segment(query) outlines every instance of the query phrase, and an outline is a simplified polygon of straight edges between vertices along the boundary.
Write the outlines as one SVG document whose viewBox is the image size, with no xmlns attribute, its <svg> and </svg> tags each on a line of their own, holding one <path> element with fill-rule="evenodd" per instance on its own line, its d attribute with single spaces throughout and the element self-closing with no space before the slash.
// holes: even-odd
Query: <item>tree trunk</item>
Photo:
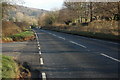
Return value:
<svg viewBox="0 0 120 80">
<path fill-rule="evenodd" d="M 92 16 L 93 16 L 92 7 L 92 2 L 90 2 L 90 22 L 92 22 L 93 21 Z"/>
</svg>

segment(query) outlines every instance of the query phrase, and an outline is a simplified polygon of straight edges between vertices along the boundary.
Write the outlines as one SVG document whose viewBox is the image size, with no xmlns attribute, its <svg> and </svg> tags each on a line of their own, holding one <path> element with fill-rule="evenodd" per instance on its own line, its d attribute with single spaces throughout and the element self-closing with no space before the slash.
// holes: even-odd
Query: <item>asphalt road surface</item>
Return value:
<svg viewBox="0 0 120 80">
<path fill-rule="evenodd" d="M 36 40 L 34 40 L 32 41 L 18 42 L 6 43 L 2 43 L 2 54 L 5 55 L 14 57 L 18 62 L 31 71 L 32 75 L 32 78 L 41 78 L 40 73 L 41 73 L 40 70 L 40 66 L 39 59 L 40 55 L 38 54 L 38 50 Z"/>
<path fill-rule="evenodd" d="M 80 80 L 84 79 L 91 80 L 97 79 L 106 80 L 118 80 L 118 79 L 120 75 L 119 73 L 120 69 L 120 60 L 119 56 L 120 50 L 119 51 L 120 44 L 113 42 L 96 39 L 88 38 L 80 36 L 74 35 L 58 32 L 46 30 L 38 29 L 34 29 L 34 30 L 36 34 L 36 40 L 23 42 L 3 43 L 2 46 L 2 53 L 5 55 L 13 56 L 19 60 L 22 64 L 26 64 L 30 66 L 32 71 L 32 78 L 40 78 L 43 80 L 57 79 L 61 80 L 65 79 L 66 80 L 75 79 Z"/>
<path fill-rule="evenodd" d="M 96 39 L 88 38 L 80 36 L 74 35 L 58 32 L 46 30 L 38 29 L 33 30 L 36 32 L 37 43 L 39 51 L 40 59 L 41 70 L 43 78 L 51 79 L 52 78 L 58 78 L 56 79 L 65 78 L 80 78 L 106 79 L 115 78 L 119 78 L 120 74 L 119 73 L 120 68 L 119 65 L 120 61 L 119 56 L 120 49 L 119 51 L 120 44 L 113 42 L 100 40 Z"/>
</svg>

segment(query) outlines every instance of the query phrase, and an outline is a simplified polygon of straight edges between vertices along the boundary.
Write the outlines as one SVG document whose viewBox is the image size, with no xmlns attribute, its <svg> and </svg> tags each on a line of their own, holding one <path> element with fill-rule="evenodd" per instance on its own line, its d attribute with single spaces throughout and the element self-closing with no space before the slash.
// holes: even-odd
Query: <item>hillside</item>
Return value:
<svg viewBox="0 0 120 80">
<path fill-rule="evenodd" d="M 15 34 L 19 33 L 29 28 L 30 24 L 31 25 L 37 26 L 38 24 L 38 17 L 44 13 L 48 12 L 48 11 L 41 9 L 30 8 L 18 5 L 14 5 L 3 3 L 3 14 L 2 21 L 3 19 L 2 24 L 2 33 L 3 37 L 5 37 Z"/>
<path fill-rule="evenodd" d="M 36 17 L 36 18 L 43 13 L 49 12 L 47 11 L 42 9 L 30 8 L 22 6 L 17 6 L 17 8 L 16 12 L 21 12 L 27 15 Z"/>
<path fill-rule="evenodd" d="M 47 10 L 39 9 L 26 7 L 22 6 L 16 5 L 16 8 L 15 9 L 11 8 L 11 10 L 9 12 L 9 17 L 15 17 L 18 12 L 25 14 L 23 15 L 31 16 L 35 18 L 37 18 L 42 14 L 48 12 Z"/>
</svg>

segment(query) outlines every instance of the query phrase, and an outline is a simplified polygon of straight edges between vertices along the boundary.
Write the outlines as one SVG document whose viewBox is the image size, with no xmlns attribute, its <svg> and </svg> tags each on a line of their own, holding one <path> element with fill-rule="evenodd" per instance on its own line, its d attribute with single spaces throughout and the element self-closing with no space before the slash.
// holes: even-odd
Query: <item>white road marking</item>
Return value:
<svg viewBox="0 0 120 80">
<path fill-rule="evenodd" d="M 42 48 L 38 47 L 39 50 Z"/>
<path fill-rule="evenodd" d="M 35 33 L 38 45 L 38 49 L 40 50 L 41 49 L 40 46 L 40 44 L 38 38 L 37 33 Z M 40 57 L 41 65 L 43 65 L 43 59 L 41 58 Z M 40 56 L 41 55 L 41 51 L 40 51 L 39 52 Z M 35 31 L 34 30 L 34 32 L 35 32 Z"/>
<path fill-rule="evenodd" d="M 41 54 L 41 51 L 39 51 L 39 54 Z"/>
<path fill-rule="evenodd" d="M 114 58 L 105 54 L 101 53 L 101 55 L 111 59 L 115 61 L 120 62 L 120 60 Z"/>
<path fill-rule="evenodd" d="M 51 35 L 55 35 L 53 34 L 51 33 Z"/>
<path fill-rule="evenodd" d="M 43 62 L 43 58 L 40 58 L 40 64 L 43 65 L 44 63 Z"/>
<path fill-rule="evenodd" d="M 58 36 L 58 38 L 65 40 L 65 38 L 61 37 Z"/>
<path fill-rule="evenodd" d="M 40 50 L 39 40 L 37 34 L 35 33 L 36 34 L 36 38 L 38 45 L 38 49 Z"/>
<path fill-rule="evenodd" d="M 57 36 L 58 35 L 52 34 L 53 36 Z"/>
<path fill-rule="evenodd" d="M 65 40 L 65 38 L 61 37 L 49 32 L 47 32 L 47 33 L 57 37 L 62 39 Z"/>
<path fill-rule="evenodd" d="M 36 36 L 37 41 L 38 40 L 38 36 Z"/>
<path fill-rule="evenodd" d="M 38 36 L 36 34 L 36 39 L 38 43 L 39 41 Z"/>
<path fill-rule="evenodd" d="M 38 47 L 40 47 L 40 44 L 38 44 Z"/>
<path fill-rule="evenodd" d="M 42 80 L 46 80 L 46 75 L 43 71 L 42 74 Z"/>
<path fill-rule="evenodd" d="M 79 44 L 73 41 L 69 41 L 74 44 L 75 44 L 84 48 L 88 48 L 86 46 Z"/>
<path fill-rule="evenodd" d="M 47 32 L 49 33 L 47 34 L 53 34 L 51 33 Z"/>
<path fill-rule="evenodd" d="M 59 38 L 65 40 L 65 38 L 58 36 L 54 34 L 48 32 L 48 34 L 50 34 Z"/>
</svg>

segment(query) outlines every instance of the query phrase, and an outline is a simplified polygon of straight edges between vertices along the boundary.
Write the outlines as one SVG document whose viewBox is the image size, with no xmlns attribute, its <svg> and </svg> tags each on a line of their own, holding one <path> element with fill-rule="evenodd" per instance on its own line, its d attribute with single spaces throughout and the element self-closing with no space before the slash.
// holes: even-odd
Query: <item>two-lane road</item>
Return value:
<svg viewBox="0 0 120 80">
<path fill-rule="evenodd" d="M 89 38 L 63 33 L 52 31 L 47 30 L 35 29 L 37 40 L 39 50 L 40 57 L 41 55 L 40 61 L 42 69 L 41 69 L 43 73 L 42 75 L 46 78 L 46 77 L 49 78 L 118 78 L 119 74 L 119 69 L 120 71 L 119 65 L 120 61 L 119 56 L 118 54 L 120 50 L 118 48 L 120 45 L 120 44 L 119 44 L 112 42 L 100 40 Z"/>
</svg>

